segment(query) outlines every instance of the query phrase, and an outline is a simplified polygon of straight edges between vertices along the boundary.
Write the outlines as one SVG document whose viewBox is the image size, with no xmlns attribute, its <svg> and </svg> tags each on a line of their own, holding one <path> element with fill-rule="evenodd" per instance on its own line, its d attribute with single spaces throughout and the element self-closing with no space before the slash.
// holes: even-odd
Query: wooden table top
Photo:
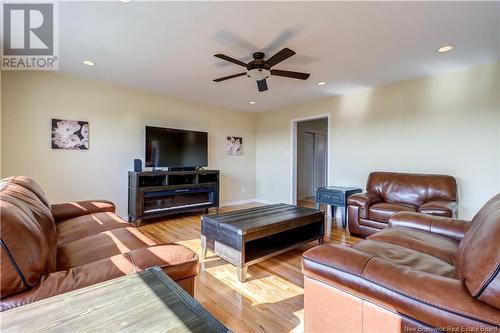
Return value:
<svg viewBox="0 0 500 333">
<path fill-rule="evenodd" d="M 206 215 L 202 217 L 202 222 L 217 225 L 219 228 L 240 234 L 246 234 L 263 228 L 267 228 L 284 223 L 309 217 L 323 218 L 323 214 L 320 210 L 302 207 L 281 203 L 230 212 L 219 214 Z"/>
<path fill-rule="evenodd" d="M 56 296 L 23 306 L 1 313 L 1 331 L 5 333 L 10 332 L 188 332 L 231 332 L 157 267 L 146 271 L 118 278 Z"/>
</svg>

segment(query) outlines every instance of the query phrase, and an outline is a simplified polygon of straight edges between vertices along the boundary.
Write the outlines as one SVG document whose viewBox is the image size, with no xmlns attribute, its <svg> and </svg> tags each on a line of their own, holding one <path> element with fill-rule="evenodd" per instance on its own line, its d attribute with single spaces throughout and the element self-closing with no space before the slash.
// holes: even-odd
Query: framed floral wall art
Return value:
<svg viewBox="0 0 500 333">
<path fill-rule="evenodd" d="M 56 119 L 52 119 L 52 139 L 51 141 L 52 149 L 60 149 L 83 150 L 89 150 L 89 123 L 85 121 L 66 120 Z"/>
</svg>

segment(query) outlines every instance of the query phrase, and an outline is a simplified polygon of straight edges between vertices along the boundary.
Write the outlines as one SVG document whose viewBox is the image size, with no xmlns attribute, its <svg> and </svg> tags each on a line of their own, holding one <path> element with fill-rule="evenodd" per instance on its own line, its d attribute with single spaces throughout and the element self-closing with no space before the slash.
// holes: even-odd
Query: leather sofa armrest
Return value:
<svg viewBox="0 0 500 333">
<path fill-rule="evenodd" d="M 437 216 L 450 217 L 455 217 L 457 214 L 458 205 L 456 201 L 441 201 L 435 200 L 437 201 L 430 201 L 425 203 L 419 207 L 418 212 Z"/>
<path fill-rule="evenodd" d="M 352 195 L 347 198 L 347 204 L 350 205 L 359 206 L 360 208 L 360 217 L 363 218 L 367 218 L 369 205 L 370 206 L 376 203 L 382 202 L 382 200 L 377 194 L 369 192 L 364 192 L 366 193 L 361 193 Z"/>
<path fill-rule="evenodd" d="M 305 276 L 314 277 L 320 276 L 325 280 L 329 280 L 329 275 L 335 270 L 339 270 L 357 275 L 361 274 L 366 264 L 373 256 L 351 247 L 326 244 L 324 245 L 317 246 L 303 253 L 302 258 L 302 271 Z"/>
<path fill-rule="evenodd" d="M 115 206 L 112 202 L 105 200 L 87 200 L 85 201 L 79 201 L 63 203 L 55 204 L 51 205 L 52 214 L 56 223 L 65 220 L 76 217 L 94 213 L 103 212 L 115 212 Z"/>
<path fill-rule="evenodd" d="M 460 241 L 464 236 L 470 226 L 470 221 L 462 220 L 458 219 L 411 212 L 401 212 L 393 215 L 389 218 L 389 227 L 399 227 L 415 229 L 424 231 Z"/>
</svg>

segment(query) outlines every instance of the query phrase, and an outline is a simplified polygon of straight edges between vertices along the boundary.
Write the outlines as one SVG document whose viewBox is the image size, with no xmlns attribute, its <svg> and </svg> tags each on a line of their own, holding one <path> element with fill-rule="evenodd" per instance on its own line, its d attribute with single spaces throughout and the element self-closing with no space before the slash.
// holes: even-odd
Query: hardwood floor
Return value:
<svg viewBox="0 0 500 333">
<path fill-rule="evenodd" d="M 195 296 L 197 300 L 224 324 L 235 332 L 303 332 L 303 276 L 301 272 L 301 254 L 306 250 L 317 245 L 317 241 L 249 267 L 246 282 L 242 283 L 238 282 L 236 268 L 219 258 L 209 251 L 206 260 L 200 260 L 200 271 L 197 277 Z M 188 247 L 199 254 L 200 250 L 200 214 L 178 216 L 170 219 L 144 225 L 139 228 L 151 238 L 159 242 L 174 242 Z M 358 240 L 339 227 L 336 222 L 328 218 L 325 239 L 325 243 L 345 244 L 352 244 Z M 235 210 L 258 206 L 260 204 L 242 205 L 222 208 L 221 211 Z M 304 206 L 310 206 L 311 202 L 304 202 Z"/>
</svg>

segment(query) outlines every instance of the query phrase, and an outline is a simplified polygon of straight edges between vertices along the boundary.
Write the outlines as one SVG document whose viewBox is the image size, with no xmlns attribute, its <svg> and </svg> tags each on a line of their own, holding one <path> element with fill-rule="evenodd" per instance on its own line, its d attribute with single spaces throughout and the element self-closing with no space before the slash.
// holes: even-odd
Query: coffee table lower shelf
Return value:
<svg viewBox="0 0 500 333">
<path fill-rule="evenodd" d="M 254 259 L 244 263 L 241 265 L 233 260 L 231 257 L 226 256 L 226 252 L 220 250 L 220 246 L 217 251 L 215 246 L 207 246 L 206 237 L 202 235 L 201 237 L 202 245 L 202 251 L 201 255 L 202 259 L 206 258 L 207 249 L 212 251 L 218 256 L 236 266 L 237 270 L 238 280 L 245 283 L 248 266 L 252 265 L 278 255 L 299 247 L 314 241 L 318 241 L 319 245 L 323 244 L 323 237 L 318 238 L 318 237 L 306 240 L 287 247 L 276 250 L 268 253 L 268 251 L 263 251 L 263 253 L 267 253 Z"/>
</svg>

